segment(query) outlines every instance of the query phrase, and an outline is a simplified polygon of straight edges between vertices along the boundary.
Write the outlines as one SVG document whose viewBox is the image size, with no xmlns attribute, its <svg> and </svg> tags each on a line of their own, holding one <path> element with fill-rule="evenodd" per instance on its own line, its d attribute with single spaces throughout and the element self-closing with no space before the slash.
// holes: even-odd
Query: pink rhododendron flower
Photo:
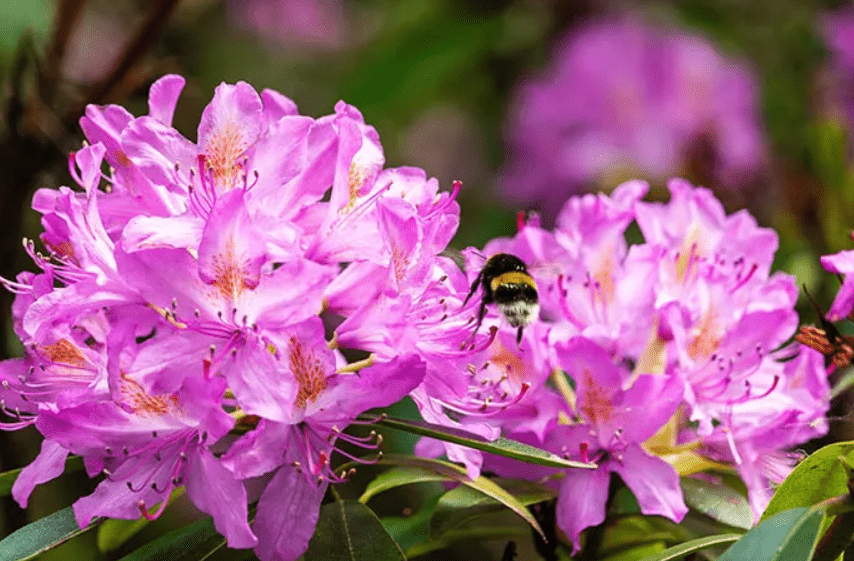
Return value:
<svg viewBox="0 0 854 561">
<path fill-rule="evenodd" d="M 821 355 L 806 347 L 785 345 L 797 329 L 796 286 L 792 276 L 769 271 L 778 243 L 773 231 L 759 227 L 746 211 L 728 215 L 710 192 L 681 180 L 670 181 L 671 199 L 667 204 L 642 202 L 647 185 L 633 180 L 618 187 L 611 196 L 589 194 L 569 199 L 560 212 L 554 231 L 542 229 L 536 219 L 523 222 L 515 238 L 493 240 L 484 247 L 484 255 L 507 251 L 524 259 L 536 281 L 542 306 L 541 321 L 527 330 L 521 346 L 508 348 L 512 361 L 532 387 L 513 403 L 485 417 L 457 417 L 456 424 L 481 423 L 510 437 L 578 460 L 597 461 L 597 471 L 536 469 L 512 460 L 470 453 L 461 462 L 509 476 L 543 479 L 559 489 L 558 524 L 578 548 L 581 530 L 604 521 L 604 498 L 608 490 L 608 473 L 617 473 L 635 494 L 642 511 L 679 520 L 685 511 L 675 466 L 685 475 L 715 463 L 732 465 L 745 482 L 754 513 L 758 518 L 770 498 L 769 489 L 783 480 L 799 457 L 788 450 L 827 431 L 823 416 L 829 407 L 829 386 Z M 496 340 L 513 332 L 492 309 L 484 322 L 499 328 Z M 629 246 L 623 234 L 636 221 L 645 242 Z"/>
<path fill-rule="evenodd" d="M 826 96 L 824 100 L 831 114 L 840 116 L 851 130 L 854 125 L 854 101 L 851 96 L 854 91 L 854 79 L 851 74 L 854 70 L 854 10 L 849 6 L 827 15 L 820 20 L 820 32 L 829 51 L 829 57 L 824 69 L 826 83 L 824 92 Z"/>
<path fill-rule="evenodd" d="M 299 115 L 295 103 L 272 91 L 257 92 L 246 83 L 222 84 L 202 114 L 196 142 L 185 138 L 170 125 L 184 79 L 168 75 L 151 86 L 148 116 L 134 117 L 119 106 L 89 107 L 80 123 L 90 143 L 70 157 L 70 170 L 80 188 L 40 189 L 32 206 L 43 215 L 45 256 L 29 241 L 25 248 L 41 270 L 3 283 L 17 294 L 13 313 L 15 330 L 27 349 L 24 357 L 0 363 L 3 408 L 15 419 L 2 427 L 10 430 L 33 424 L 45 437 L 41 455 L 18 478 L 13 496 L 24 505 L 34 486 L 59 475 L 69 452 L 83 456 L 89 476 L 105 476 L 94 493 L 73 505 L 78 524 L 85 527 L 94 517 L 155 517 L 166 507 L 172 489 L 185 485 L 189 499 L 212 519 L 231 547 L 253 548 L 263 561 L 298 559 L 308 545 L 326 488 L 347 475 L 336 473 L 334 455 L 355 458 L 338 445 L 342 441 L 375 452 L 380 437 L 356 438 L 342 431 L 364 411 L 398 401 L 421 383 L 427 367 L 414 347 L 384 352 L 355 338 L 326 339 L 325 319 L 330 311 L 357 325 L 361 308 L 380 295 L 403 293 L 407 283 L 427 284 L 459 222 L 455 193 L 439 193 L 438 184 L 413 167 L 386 171 L 378 135 L 355 108 L 339 102 L 333 114 L 316 119 Z M 246 480 L 251 478 L 263 487 L 253 528 L 248 525 Z M 364 361 L 348 363 L 340 347 L 373 352 Z M 241 438 L 224 438 L 237 427 Z"/>
<path fill-rule="evenodd" d="M 690 158 L 704 157 L 697 148 L 706 145 L 714 156 L 705 165 L 721 185 L 734 187 L 763 168 L 766 148 L 759 118 L 755 79 L 745 65 L 725 59 L 705 38 L 679 30 L 675 31 L 627 17 L 623 19 L 595 21 L 573 30 L 560 42 L 548 68 L 541 75 L 524 81 L 519 87 L 509 116 L 508 141 L 511 158 L 500 182 L 501 195 L 513 204 L 537 205 L 552 218 L 567 196 L 586 189 L 607 177 L 635 174 L 662 180 L 685 169 Z"/>
</svg>

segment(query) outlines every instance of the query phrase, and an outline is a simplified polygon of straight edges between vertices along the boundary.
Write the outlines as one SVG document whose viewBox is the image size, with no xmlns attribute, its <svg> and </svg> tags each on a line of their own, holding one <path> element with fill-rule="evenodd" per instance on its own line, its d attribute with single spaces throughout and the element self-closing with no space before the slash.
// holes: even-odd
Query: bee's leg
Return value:
<svg viewBox="0 0 854 561">
<path fill-rule="evenodd" d="M 487 311 L 487 304 L 485 301 L 481 303 L 479 310 L 475 327 L 473 333 L 472 338 L 477 333 L 480 328 Z"/>
<path fill-rule="evenodd" d="M 473 349 L 474 347 L 474 339 L 481 326 L 483 320 L 486 314 L 487 310 L 487 303 L 482 301 L 479 310 L 475 326 L 470 336 L 466 340 L 463 344 L 461 348 L 468 346 Z"/>
<path fill-rule="evenodd" d="M 518 329 L 516 338 L 517 348 L 521 343 L 521 342 L 523 331 L 524 326 L 520 326 Z"/>
<path fill-rule="evenodd" d="M 483 276 L 481 271 L 478 275 L 472 284 L 470 290 L 463 303 L 463 308 L 475 292 L 480 284 Z M 485 313 L 482 306 L 481 311 L 483 313 Z"/>
</svg>

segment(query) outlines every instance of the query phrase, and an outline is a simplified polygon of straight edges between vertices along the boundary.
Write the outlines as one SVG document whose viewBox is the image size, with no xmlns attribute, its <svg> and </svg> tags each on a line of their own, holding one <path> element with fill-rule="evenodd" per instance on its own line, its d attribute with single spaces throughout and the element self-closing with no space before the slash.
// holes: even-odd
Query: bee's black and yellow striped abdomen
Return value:
<svg viewBox="0 0 854 561">
<path fill-rule="evenodd" d="M 518 327 L 517 342 L 521 341 L 522 329 L 536 320 L 539 314 L 539 306 L 536 282 L 528 272 L 525 263 L 519 258 L 511 254 L 500 253 L 488 258 L 471 288 L 465 302 L 470 299 L 479 286 L 483 289 L 483 297 L 475 331 L 479 328 L 486 311 L 486 306 L 494 303 L 511 326 Z"/>
</svg>

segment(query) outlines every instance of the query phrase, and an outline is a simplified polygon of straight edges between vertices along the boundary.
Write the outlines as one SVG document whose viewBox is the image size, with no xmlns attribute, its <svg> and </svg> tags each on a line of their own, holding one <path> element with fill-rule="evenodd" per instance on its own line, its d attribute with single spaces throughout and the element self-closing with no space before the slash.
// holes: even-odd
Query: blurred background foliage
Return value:
<svg viewBox="0 0 854 561">
<path fill-rule="evenodd" d="M 852 8 L 839 1 L 672 0 L 647 2 L 530 0 L 145 0 L 1 0 L 0 5 L 0 200 L 6 224 L 0 236 L 0 274 L 9 278 L 29 265 L 20 247 L 20 236 L 37 238 L 40 229 L 35 214 L 26 209 L 34 188 L 70 184 L 65 157 L 81 145 L 78 120 L 86 103 L 121 103 L 136 115 L 145 114 L 147 86 L 164 73 L 179 73 L 189 80 L 176 112 L 175 126 L 193 141 L 200 114 L 219 83 L 245 80 L 255 87 L 276 89 L 296 101 L 303 115 L 328 115 L 339 98 L 356 106 L 379 132 L 389 166 L 421 166 L 448 190 L 453 179 L 463 180 L 462 223 L 454 245 L 461 248 L 515 232 L 517 210 L 534 210 L 553 217 L 557 208 L 518 204 L 519 197 L 501 196 L 527 187 L 507 182 L 505 170 L 512 162 L 512 126 L 521 84 L 549 73 L 558 50 L 592 22 L 629 17 L 657 28 L 704 38 L 726 59 L 742 63 L 756 84 L 756 115 L 768 154 L 755 173 L 725 187 L 716 183 L 707 160 L 715 157 L 699 143 L 672 172 L 714 190 L 730 212 L 746 206 L 763 225 L 776 228 L 781 238 L 776 267 L 796 276 L 826 309 L 839 283 L 821 270 L 818 256 L 852 247 L 851 230 L 854 225 L 850 106 L 854 105 L 854 66 L 846 66 L 845 44 L 854 53 L 854 25 L 831 36 L 828 21 Z M 10 501 L 4 502 L 0 535 L 69 503 L 93 484 L 78 473 L 36 490 L 27 514 Z M 0 469 L 24 466 L 37 454 L 39 436 L 31 431 L 0 435 Z M 564 191 L 609 190 L 632 175 L 651 180 L 653 198 L 666 198 L 665 177 L 648 177 L 641 168 L 629 167 L 590 177 Z M 382 516 L 410 513 L 430 489 L 426 487 L 372 505 Z M 53 552 L 53 558 L 118 558 L 97 552 L 94 535 Z M 499 558 L 503 544 L 466 544 L 461 558 Z M 155 533 L 186 514 L 172 509 L 152 526 Z M 815 312 L 806 302 L 801 309 L 804 322 L 815 322 Z M 15 352 L 6 317 L 5 338 L 11 354 Z M 536 558 L 529 545 L 519 553 L 522 560 Z M 8 316 L 9 296 L 4 294 L 3 311 Z M 558 103 L 550 109 L 557 114 L 566 109 Z M 723 145 L 739 139 L 717 138 Z"/>
</svg>

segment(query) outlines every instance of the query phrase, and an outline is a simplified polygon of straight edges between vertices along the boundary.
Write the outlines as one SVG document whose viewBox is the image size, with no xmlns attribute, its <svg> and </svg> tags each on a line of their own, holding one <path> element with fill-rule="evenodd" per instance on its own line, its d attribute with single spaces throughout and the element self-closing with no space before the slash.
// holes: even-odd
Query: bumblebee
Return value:
<svg viewBox="0 0 854 561">
<path fill-rule="evenodd" d="M 511 326 L 518 327 L 517 338 L 517 345 L 520 344 L 524 327 L 534 322 L 539 317 L 539 303 L 536 283 L 529 273 L 525 264 L 521 259 L 511 254 L 499 253 L 487 258 L 463 304 L 463 307 L 481 286 L 483 294 L 474 333 L 478 331 L 484 318 L 489 304 L 496 304 L 501 313 Z"/>
</svg>

